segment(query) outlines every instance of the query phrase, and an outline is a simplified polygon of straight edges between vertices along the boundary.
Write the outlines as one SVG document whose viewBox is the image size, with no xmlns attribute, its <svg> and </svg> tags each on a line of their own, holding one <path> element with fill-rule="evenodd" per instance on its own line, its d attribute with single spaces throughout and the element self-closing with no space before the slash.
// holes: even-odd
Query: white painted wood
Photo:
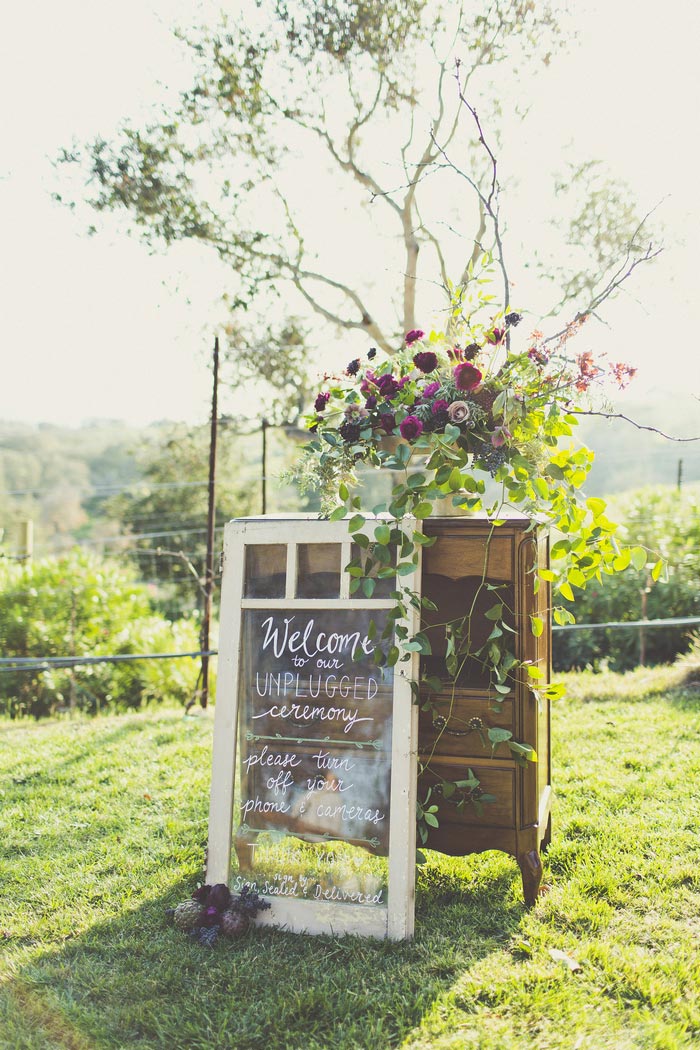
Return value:
<svg viewBox="0 0 700 1050">
<path fill-rule="evenodd" d="M 397 940 L 412 937 L 414 930 L 417 778 L 418 708 L 414 702 L 410 683 L 419 677 L 418 654 L 413 653 L 410 661 L 395 664 L 393 733 L 392 738 L 392 763 L 389 886 L 388 901 L 389 905 L 387 935 L 390 939 Z M 422 548 L 418 546 L 418 569 L 412 574 L 401 578 L 401 585 L 420 593 L 420 555 Z M 408 604 L 408 617 L 402 621 L 411 636 L 419 630 L 420 612 Z M 418 527 L 418 523 L 412 519 L 405 524 L 412 532 Z"/>
<path fill-rule="evenodd" d="M 238 718 L 238 674 L 240 655 L 241 613 L 241 598 L 243 591 L 244 563 L 240 539 L 246 532 L 245 523 L 233 521 L 225 528 L 220 623 L 220 632 L 213 746 L 206 881 L 210 884 L 228 881 L 231 855 L 231 838 Z"/>
<path fill-rule="evenodd" d="M 381 610 L 393 607 L 392 600 L 349 598 L 347 573 L 341 572 L 341 597 L 337 599 L 295 599 L 298 543 L 340 543 L 343 569 L 351 557 L 347 521 L 333 522 L 298 517 L 280 519 L 242 519 L 227 524 L 225 534 L 218 678 L 212 770 L 207 882 L 229 882 L 232 845 L 235 769 L 237 750 L 238 692 L 242 619 L 243 609 L 298 610 Z M 411 694 L 410 681 L 418 672 L 416 653 L 411 660 L 394 666 L 389 847 L 388 906 L 309 900 L 278 896 L 271 897 L 272 911 L 260 913 L 259 924 L 281 926 L 292 931 L 314 933 L 358 933 L 374 937 L 398 939 L 412 936 L 414 923 L 416 771 L 417 749 L 417 709 Z M 288 547 L 285 599 L 243 599 L 245 545 L 285 543 Z M 418 590 L 419 573 L 400 578 L 400 585 Z M 412 610 L 406 625 L 413 634 L 418 628 L 419 612 Z"/>
</svg>

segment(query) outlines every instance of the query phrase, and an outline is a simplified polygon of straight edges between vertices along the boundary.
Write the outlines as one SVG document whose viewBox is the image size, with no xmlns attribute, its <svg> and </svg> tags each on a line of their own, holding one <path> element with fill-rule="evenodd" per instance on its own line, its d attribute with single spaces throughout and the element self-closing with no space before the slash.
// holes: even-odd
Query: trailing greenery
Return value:
<svg viewBox="0 0 700 1050">
<path fill-rule="evenodd" d="M 670 486 L 648 487 L 622 495 L 611 501 L 611 512 L 619 522 L 621 537 L 660 553 L 664 561 L 664 572 L 656 581 L 646 567 L 634 568 L 605 580 L 603 585 L 589 586 L 576 600 L 575 611 L 578 622 L 599 623 L 700 616 L 700 485 L 691 485 L 681 492 Z M 633 629 L 599 629 L 590 631 L 576 630 L 555 635 L 554 657 L 556 669 L 607 667 L 619 671 L 636 667 L 640 657 L 640 631 Z M 645 664 L 666 663 L 690 647 L 692 631 L 686 627 L 660 627 L 643 631 Z"/>
<path fill-rule="evenodd" d="M 172 653 L 198 650 L 197 626 L 193 620 L 170 622 L 154 614 L 148 586 L 137 581 L 135 567 L 79 552 L 62 557 L 21 564 L 0 561 L 0 637 L 3 657 L 31 660 L 53 657 Z M 74 669 L 54 666 L 44 670 L 0 668 L 0 714 L 44 716 L 65 708 L 94 712 L 106 707 L 122 710 L 160 701 L 167 695 L 171 701 L 188 702 L 195 689 L 197 668 L 193 661 L 148 661 L 85 665 Z"/>
<path fill-rule="evenodd" d="M 582 676 L 584 698 L 554 705 L 555 801 L 553 841 L 544 861 L 548 892 L 530 912 L 524 906 L 515 860 L 497 852 L 458 860 L 433 854 L 418 876 L 416 938 L 410 943 L 384 943 L 352 937 L 307 937 L 266 929 L 205 949 L 166 923 L 164 911 L 189 895 L 202 878 L 212 722 L 167 711 L 27 725 L 0 723 L 0 877 L 0 1029 L 6 1050 L 212 1050 L 385 1050 L 396 1046 L 412 1050 L 583 1050 L 689 1050 L 700 1038 L 700 848 L 695 823 L 700 717 L 696 662 L 647 675 L 629 690 L 627 676 L 606 675 L 603 696 L 594 691 L 602 676 Z M 577 693 L 579 677 L 569 677 L 569 692 Z"/>
</svg>

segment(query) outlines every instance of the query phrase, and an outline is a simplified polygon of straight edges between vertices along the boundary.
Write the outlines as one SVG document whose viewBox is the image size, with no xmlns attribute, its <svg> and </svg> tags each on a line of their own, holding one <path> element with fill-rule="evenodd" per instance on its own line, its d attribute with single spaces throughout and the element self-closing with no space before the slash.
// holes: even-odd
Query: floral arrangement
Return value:
<svg viewBox="0 0 700 1050">
<path fill-rule="evenodd" d="M 194 940 L 207 947 L 213 947 L 220 934 L 232 939 L 242 936 L 249 928 L 251 920 L 258 912 L 272 907 L 270 902 L 263 899 L 246 884 L 238 895 L 233 895 L 226 884 L 200 885 L 189 900 L 166 912 L 175 927 L 185 932 Z"/>
<path fill-rule="evenodd" d="M 355 486 L 358 463 L 403 469 L 420 457 L 429 474 L 425 484 L 414 482 L 410 490 L 424 502 L 449 499 L 455 508 L 484 509 L 485 485 L 478 475 L 493 477 L 504 485 L 499 503 L 541 513 L 561 481 L 578 490 L 592 464 L 592 453 L 580 447 L 574 452 L 558 450 L 559 439 L 572 436 L 576 411 L 592 385 L 611 375 L 621 388 L 635 372 L 622 362 L 603 369 L 588 351 L 572 358 L 567 351 L 569 341 L 586 319 L 578 319 L 550 342 L 538 331 L 531 332 L 518 350 L 511 345 L 523 315 L 513 311 L 491 316 L 487 324 L 452 317 L 448 332 L 409 331 L 402 350 L 378 363 L 376 349 L 370 349 L 365 363 L 357 358 L 317 396 L 306 425 L 315 436 L 307 451 L 307 462 L 321 490 L 325 510 L 334 510 L 342 482 Z M 417 500 L 393 500 L 389 511 L 415 512 Z M 392 447 L 389 436 L 404 444 L 403 450 Z M 530 489 L 527 482 L 538 477 L 545 480 Z"/>
<path fill-rule="evenodd" d="M 604 368 L 588 350 L 572 357 L 568 344 L 587 319 L 579 318 L 548 339 L 537 329 L 520 338 L 522 313 L 492 311 L 491 297 L 480 291 L 465 309 L 465 289 L 457 289 L 446 332 L 408 331 L 400 351 L 378 362 L 376 349 L 350 362 L 341 377 L 329 377 L 306 421 L 312 436 L 297 473 L 303 485 L 320 488 L 323 511 L 335 520 L 350 515 L 350 532 L 359 532 L 366 523 L 358 487 L 357 466 L 386 467 L 396 472 L 390 500 L 369 509 L 399 523 L 408 516 L 422 520 L 440 508 L 452 513 L 483 510 L 495 522 L 510 508 L 526 515 L 536 524 L 554 533 L 548 582 L 568 601 L 591 579 L 634 565 L 646 564 L 647 552 L 641 548 L 622 549 L 615 538 L 616 525 L 606 517 L 604 500 L 585 497 L 582 490 L 595 454 L 572 440 L 580 411 L 588 404 L 591 390 L 608 378 L 623 388 L 636 371 L 620 361 Z M 351 592 L 363 586 L 366 593 L 373 590 L 351 564 Z M 560 605 L 552 611 L 558 623 L 572 622 L 572 615 Z M 365 555 L 360 568 L 388 576 Z M 387 532 L 380 524 L 379 546 Z M 376 530 L 370 546 L 377 546 Z"/>
<path fill-rule="evenodd" d="M 535 587 L 543 580 L 568 602 L 593 579 L 648 563 L 645 548 L 620 546 L 602 498 L 586 497 L 582 489 L 595 456 L 573 438 L 578 412 L 586 409 L 593 388 L 609 378 L 622 388 L 635 372 L 623 362 L 603 367 L 588 350 L 572 356 L 568 345 L 587 319 L 580 317 L 549 339 L 537 330 L 524 334 L 523 315 L 510 309 L 498 312 L 484 290 L 456 289 L 446 331 L 409 330 L 399 351 L 379 361 L 376 348 L 349 363 L 341 376 L 327 378 L 306 421 L 312 435 L 297 474 L 303 486 L 319 486 L 323 510 L 333 521 L 345 518 L 359 554 L 345 567 L 351 578 L 349 591 L 371 597 L 379 581 L 392 581 L 393 614 L 383 635 L 392 642 L 376 651 L 379 662 L 408 661 L 413 653 L 431 654 L 430 642 L 423 630 L 411 636 L 402 622 L 410 605 L 419 610 L 436 606 L 400 583 L 417 565 L 419 548 L 435 541 L 423 534 L 420 522 L 441 508 L 450 513 L 484 511 L 493 532 L 509 509 L 528 516 L 533 526 L 550 533 L 550 568 L 539 569 Z M 524 674 L 533 693 L 553 698 L 562 694 L 561 686 L 541 682 L 542 671 L 517 659 L 508 640 L 508 611 L 500 595 L 494 594 L 494 605 L 484 613 L 494 626 L 485 644 L 473 650 L 468 616 L 446 625 L 446 673 L 452 681 L 452 699 L 465 660 L 476 658 L 489 675 L 491 706 L 497 711 L 516 674 Z M 358 483 L 358 466 L 390 468 L 393 480 L 389 499 L 364 511 Z M 485 745 L 506 746 L 518 762 L 537 761 L 534 749 L 502 729 L 491 729 Z M 489 800 L 475 782 L 439 785 L 444 798 L 461 789 L 458 796 L 478 806 Z M 430 694 L 445 689 L 444 682 L 426 678 L 413 684 L 416 699 L 426 710 L 432 707 Z M 425 843 L 428 826 L 437 826 L 435 798 L 425 797 L 419 807 L 419 831 Z M 553 603 L 552 615 L 558 624 L 574 622 L 570 609 Z M 545 629 L 542 620 L 532 616 L 531 630 L 537 636 Z M 657 560 L 650 572 L 657 579 L 662 566 Z"/>
</svg>

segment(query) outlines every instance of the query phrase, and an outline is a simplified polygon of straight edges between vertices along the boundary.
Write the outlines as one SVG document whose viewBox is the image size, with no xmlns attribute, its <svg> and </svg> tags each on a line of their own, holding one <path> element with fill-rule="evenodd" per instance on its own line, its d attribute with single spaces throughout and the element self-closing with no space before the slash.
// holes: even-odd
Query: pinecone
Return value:
<svg viewBox="0 0 700 1050">
<path fill-rule="evenodd" d="M 204 909 L 199 903 L 193 900 L 189 900 L 178 905 L 175 909 L 173 915 L 173 922 L 176 927 L 185 931 L 190 931 L 201 925 Z"/>
<path fill-rule="evenodd" d="M 235 909 L 229 909 L 222 914 L 221 921 L 221 929 L 223 934 L 229 937 L 234 938 L 243 935 L 248 929 L 250 922 L 248 916 Z"/>
</svg>

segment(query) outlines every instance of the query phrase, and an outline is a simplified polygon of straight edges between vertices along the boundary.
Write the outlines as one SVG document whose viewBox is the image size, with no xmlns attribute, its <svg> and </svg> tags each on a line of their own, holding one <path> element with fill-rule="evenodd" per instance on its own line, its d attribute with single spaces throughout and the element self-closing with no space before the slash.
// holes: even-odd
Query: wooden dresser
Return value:
<svg viewBox="0 0 700 1050">
<path fill-rule="evenodd" d="M 541 580 L 536 594 L 534 569 L 548 566 L 548 540 L 528 530 L 529 521 L 516 517 L 495 528 L 485 518 L 477 517 L 430 518 L 425 524 L 425 533 L 436 538 L 436 543 L 423 551 L 422 592 L 438 606 L 439 612 L 425 613 L 423 624 L 431 640 L 433 656 L 422 658 L 422 671 L 443 681 L 442 691 L 427 695 L 433 709 L 420 712 L 419 739 L 419 798 L 432 786 L 432 802 L 439 803 L 439 827 L 430 829 L 426 847 L 455 856 L 495 849 L 514 855 L 521 870 L 525 902 L 530 905 L 536 900 L 542 876 L 540 850 L 548 844 L 551 828 L 550 805 L 550 714 L 548 700 L 538 700 L 529 688 L 527 674 L 519 668 L 508 681 L 512 689 L 497 704 L 483 668 L 475 658 L 466 660 L 453 690 L 445 668 L 445 633 L 437 624 L 471 613 L 471 649 L 480 647 L 494 626 L 483 614 L 500 600 L 508 611 L 504 618 L 515 633 L 505 632 L 502 640 L 518 660 L 529 660 L 543 672 L 538 687 L 550 682 L 551 638 L 548 586 Z M 493 752 L 486 732 L 494 726 L 509 730 L 515 740 L 534 746 L 539 761 L 519 765 L 506 743 L 499 743 Z M 440 780 L 457 781 L 467 779 L 469 769 L 481 783 L 478 790 L 496 799 L 476 807 L 458 791 L 448 798 L 441 797 Z M 542 620 L 543 631 L 537 638 L 531 629 L 531 617 Z"/>
</svg>

